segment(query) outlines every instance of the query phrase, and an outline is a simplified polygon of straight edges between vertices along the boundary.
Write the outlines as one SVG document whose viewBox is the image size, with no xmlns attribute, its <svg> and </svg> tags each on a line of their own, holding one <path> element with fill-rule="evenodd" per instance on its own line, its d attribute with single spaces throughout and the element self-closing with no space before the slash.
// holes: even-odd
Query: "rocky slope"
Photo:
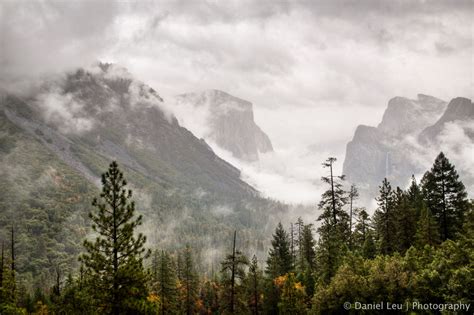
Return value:
<svg viewBox="0 0 474 315">
<path fill-rule="evenodd" d="M 201 113 L 190 118 L 196 123 L 196 119 L 202 119 L 198 122 L 204 130 L 202 133 L 203 138 L 212 141 L 220 147 L 231 152 L 237 158 L 248 161 L 254 161 L 259 159 L 259 153 L 264 153 L 273 151 L 272 145 L 268 136 L 255 124 L 252 103 L 241 99 L 219 90 L 210 90 L 205 92 L 183 94 L 176 97 L 176 106 L 183 107 L 185 111 L 191 108 Z M 187 124 L 186 117 L 183 117 L 185 126 Z"/>
<path fill-rule="evenodd" d="M 188 243 L 202 252 L 202 262 L 216 262 L 220 257 L 209 256 L 208 252 L 216 254 L 234 229 L 242 230 L 242 239 L 248 249 L 263 254 L 265 242 L 272 232 L 261 226 L 273 227 L 268 218 L 285 212 L 286 206 L 261 198 L 255 189 L 240 179 L 240 171 L 217 156 L 207 144 L 179 125 L 175 117 L 166 111 L 161 98 L 156 91 L 135 79 L 125 70 L 115 66 L 103 64 L 86 70 L 80 69 L 43 83 L 40 89 L 26 96 L 4 93 L 0 95 L 0 226 L 0 239 L 7 239 L 8 227 L 15 218 L 23 220 L 18 225 L 19 239 L 28 240 L 35 238 L 36 226 L 47 226 L 56 231 L 45 235 L 44 243 L 71 261 L 77 261 L 76 253 L 81 250 L 81 243 L 87 232 L 87 213 L 90 209 L 90 196 L 97 195 L 100 176 L 112 160 L 117 160 L 134 192 L 138 212 L 144 215 L 143 231 L 148 237 L 148 246 L 166 248 Z M 25 271 L 38 268 L 37 261 L 26 261 L 21 266 Z M 50 253 L 47 249 L 35 254 L 37 259 L 48 261 Z M 57 212 L 66 218 L 53 222 Z M 26 242 L 18 246 L 30 247 Z M 45 277 L 35 273 L 31 277 Z M 73 235 L 64 239 L 63 234 Z"/>
<path fill-rule="evenodd" d="M 440 139 L 440 135 L 449 122 L 457 126 L 464 126 L 466 122 L 472 122 L 474 118 L 474 111 L 471 100 L 464 98 L 455 98 L 449 104 L 432 96 L 418 95 L 417 99 L 413 100 L 402 97 L 396 97 L 390 100 L 381 123 L 376 127 L 361 126 L 357 127 L 353 139 L 347 145 L 343 171 L 349 182 L 357 184 L 361 188 L 365 203 L 369 202 L 376 194 L 380 183 L 385 176 L 391 181 L 393 186 L 405 187 L 412 174 L 418 175 L 425 171 L 439 151 L 444 151 L 455 159 L 459 152 L 455 143 L 449 143 Z M 470 139 L 473 143 L 472 129 L 463 127 L 466 134 L 471 133 Z M 466 171 L 467 183 L 474 175 Z M 458 164 L 463 167 L 462 163 Z"/>
</svg>

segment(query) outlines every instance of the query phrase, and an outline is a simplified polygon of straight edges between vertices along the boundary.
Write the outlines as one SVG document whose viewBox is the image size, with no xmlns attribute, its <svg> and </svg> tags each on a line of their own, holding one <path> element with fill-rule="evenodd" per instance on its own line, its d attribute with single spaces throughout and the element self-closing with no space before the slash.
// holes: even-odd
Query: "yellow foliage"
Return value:
<svg viewBox="0 0 474 315">
<path fill-rule="evenodd" d="M 279 276 L 278 277 L 274 279 L 274 284 L 278 287 L 282 287 L 287 280 L 287 274 Z"/>
<path fill-rule="evenodd" d="M 147 300 L 152 303 L 156 304 L 160 303 L 160 297 L 155 293 L 153 292 L 148 295 Z"/>
</svg>

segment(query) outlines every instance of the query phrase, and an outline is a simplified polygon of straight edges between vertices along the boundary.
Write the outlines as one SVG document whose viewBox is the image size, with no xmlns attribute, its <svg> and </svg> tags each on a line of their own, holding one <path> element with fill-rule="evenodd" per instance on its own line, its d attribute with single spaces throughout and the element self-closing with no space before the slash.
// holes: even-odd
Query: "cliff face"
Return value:
<svg viewBox="0 0 474 315">
<path fill-rule="evenodd" d="M 419 94 L 416 100 L 412 100 L 404 97 L 394 97 L 388 102 L 388 106 L 383 116 L 382 121 L 377 128 L 382 132 L 390 136 L 397 137 L 403 137 L 408 134 L 417 133 L 434 123 L 442 114 L 446 106 L 446 102 L 431 96 Z"/>
<path fill-rule="evenodd" d="M 453 123 L 468 122 L 474 120 L 474 105 L 470 99 L 465 98 L 461 97 L 458 97 L 450 101 L 444 113 L 435 124 L 424 129 L 419 136 L 420 140 L 424 143 L 435 141 L 437 136 L 439 136 L 442 131 L 448 123 Z M 474 130 L 465 128 L 465 133 L 469 136 L 471 140 L 474 140 Z"/>
<path fill-rule="evenodd" d="M 274 151 L 269 137 L 255 124 L 252 103 L 241 99 L 219 90 L 210 90 L 199 93 L 191 93 L 180 95 L 176 97 L 176 102 L 182 106 L 187 106 L 199 111 L 201 115 L 198 115 L 194 118 L 201 117 L 200 123 L 204 126 L 206 130 L 203 137 L 212 141 L 222 148 L 231 152 L 237 158 L 248 161 L 254 161 L 259 159 L 259 153 L 264 153 Z"/>
<path fill-rule="evenodd" d="M 422 162 L 418 156 L 431 159 L 425 155 L 433 154 L 432 150 L 449 150 L 444 142 L 439 142 L 438 137 L 448 122 L 460 126 L 464 126 L 464 122 L 474 120 L 472 101 L 465 98 L 455 98 L 446 107 L 446 102 L 431 96 L 419 95 L 416 100 L 400 97 L 396 97 L 390 100 L 381 122 L 377 127 L 358 126 L 352 140 L 347 145 L 343 171 L 349 182 L 357 184 L 361 189 L 366 201 L 370 200 L 376 195 L 378 187 L 383 179 L 387 177 L 393 186 L 406 186 L 412 174 L 419 174 L 426 170 L 425 160 Z M 471 129 L 465 127 L 465 134 L 471 133 L 470 140 L 474 139 Z"/>
<path fill-rule="evenodd" d="M 8 118 L 17 125 L 33 134 L 67 163 L 79 171 L 91 181 L 101 173 L 96 171 L 96 165 L 91 165 L 92 156 L 99 155 L 109 160 L 113 159 L 141 174 L 150 180 L 166 187 L 175 187 L 188 192 L 198 187 L 210 193 L 214 193 L 233 198 L 256 195 L 256 191 L 240 179 L 240 171 L 218 157 L 205 142 L 198 139 L 189 131 L 179 125 L 175 117 L 163 110 L 163 101 L 156 91 L 131 77 L 126 70 L 109 65 L 103 65 L 88 71 L 80 69 L 57 82 L 49 82 L 44 85 L 39 93 L 25 100 L 10 96 L 2 106 Z"/>
</svg>

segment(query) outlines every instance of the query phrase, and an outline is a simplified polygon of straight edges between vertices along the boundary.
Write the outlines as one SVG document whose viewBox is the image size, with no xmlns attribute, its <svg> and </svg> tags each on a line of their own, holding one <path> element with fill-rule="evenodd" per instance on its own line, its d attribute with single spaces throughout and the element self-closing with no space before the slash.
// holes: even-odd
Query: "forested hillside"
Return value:
<svg viewBox="0 0 474 315">
<path fill-rule="evenodd" d="M 42 83 L 39 89 L 21 96 L 6 92 L 0 93 L 0 186 L 0 241 L 8 242 L 12 226 L 15 232 L 19 260 L 17 264 L 19 284 L 29 291 L 37 287 L 44 289 L 53 284 L 56 270 L 60 265 L 63 274 L 78 267 L 76 256 L 82 249 L 82 239 L 91 232 L 88 214 L 93 195 L 97 193 L 101 174 L 112 159 L 119 162 L 134 192 L 138 211 L 145 219 L 140 231 L 147 235 L 149 245 L 175 250 L 187 243 L 199 250 L 199 270 L 208 273 L 221 257 L 227 235 L 235 228 L 241 229 L 241 238 L 250 252 L 257 249 L 260 257 L 264 257 L 273 223 L 288 210 L 286 205 L 260 197 L 256 190 L 240 179 L 240 171 L 217 156 L 206 143 L 178 124 L 175 118 L 164 110 L 161 97 L 153 90 L 135 79 L 124 69 L 108 64 L 100 64 L 88 70 L 80 69 Z"/>
<path fill-rule="evenodd" d="M 266 260 L 259 259 L 254 251 L 250 253 L 242 241 L 242 230 L 237 228 L 225 235 L 226 253 L 218 266 L 212 266 L 212 273 L 203 273 L 199 267 L 199 249 L 188 243 L 181 243 L 180 249 L 170 250 L 150 246 L 143 234 L 137 232 L 146 219 L 136 213 L 133 193 L 117 163 L 113 162 L 102 176 L 102 192 L 93 199 L 89 216 L 95 236 L 85 240 L 82 255 L 72 252 L 69 257 L 80 260 L 80 269 L 70 270 L 59 264 L 55 268 L 54 284 L 50 287 L 37 287 L 35 291 L 23 289 L 17 276 L 21 271 L 16 268 L 26 254 L 18 251 L 19 244 L 14 227 L 2 249 L 1 282 L 2 314 L 46 313 L 61 314 L 288 314 L 337 314 L 350 310 L 356 311 L 361 304 L 370 306 L 382 302 L 385 307 L 369 309 L 371 313 L 386 313 L 388 305 L 404 307 L 400 311 L 421 314 L 441 311 L 467 313 L 473 301 L 474 243 L 473 206 L 455 168 L 444 154 L 440 153 L 419 184 L 413 177 L 409 189 L 393 188 L 386 178 L 380 185 L 376 211 L 371 217 L 366 209 L 357 206 L 358 191 L 354 185 L 345 190 L 344 177 L 333 174 L 334 158 L 328 158 L 323 165 L 329 174 L 321 180 L 328 186 L 318 206 L 318 229 L 314 228 L 314 222 L 304 222 L 301 218 L 277 224 Z M 88 196 L 89 190 L 78 193 L 77 198 Z"/>
</svg>

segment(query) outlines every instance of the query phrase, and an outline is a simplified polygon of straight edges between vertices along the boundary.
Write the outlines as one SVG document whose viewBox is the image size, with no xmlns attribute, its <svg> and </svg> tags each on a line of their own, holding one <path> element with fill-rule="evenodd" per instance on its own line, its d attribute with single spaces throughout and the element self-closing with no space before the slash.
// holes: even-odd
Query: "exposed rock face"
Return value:
<svg viewBox="0 0 474 315">
<path fill-rule="evenodd" d="M 448 123 L 465 122 L 474 120 L 474 105 L 470 99 L 465 98 L 461 97 L 457 97 L 451 101 L 448 105 L 446 110 L 436 123 L 424 129 L 420 135 L 420 139 L 423 143 L 430 142 L 434 141 Z M 474 137 L 474 130 L 466 129 L 465 132 L 473 141 Z"/>
<path fill-rule="evenodd" d="M 217 156 L 206 143 L 197 138 L 189 131 L 179 125 L 175 117 L 163 110 L 161 97 L 153 89 L 134 79 L 124 69 L 109 65 L 101 65 L 88 71 L 81 69 L 56 82 L 49 82 L 43 86 L 40 93 L 26 100 L 11 97 L 1 104 L 6 114 L 12 122 L 35 135 L 51 150 L 59 155 L 64 161 L 90 179 L 100 174 L 82 158 L 87 152 L 89 160 L 91 155 L 97 154 L 110 160 L 114 159 L 153 181 L 165 186 L 190 191 L 199 187 L 209 192 L 238 198 L 256 195 L 256 191 L 240 179 L 240 171 Z"/>
<path fill-rule="evenodd" d="M 269 137 L 255 124 L 252 103 L 241 99 L 219 90 L 210 90 L 199 93 L 190 93 L 177 96 L 176 99 L 177 104 L 194 107 L 195 110 L 201 111 L 201 115 L 197 115 L 194 119 L 201 117 L 201 125 L 205 126 L 206 131 L 204 132 L 203 137 L 212 141 L 222 148 L 231 152 L 236 157 L 243 160 L 254 161 L 259 159 L 259 153 L 264 153 L 274 151 Z"/>
<path fill-rule="evenodd" d="M 427 165 L 417 157 L 429 154 L 433 154 L 432 150 L 449 150 L 446 145 L 438 140 L 438 136 L 443 130 L 447 123 L 451 123 L 464 126 L 464 122 L 474 121 L 474 108 L 470 99 L 462 98 L 455 98 L 446 107 L 446 102 L 430 96 L 418 95 L 416 101 L 401 97 L 396 97 L 390 100 L 381 123 L 376 127 L 358 126 L 352 140 L 347 145 L 343 171 L 349 182 L 357 184 L 361 189 L 366 202 L 374 197 L 383 178 L 387 177 L 393 186 L 406 187 L 412 174 L 419 174 L 426 171 Z M 470 139 L 473 140 L 472 129 L 465 128 L 465 134 L 471 132 Z M 433 161 L 436 156 L 432 156 Z"/>
<path fill-rule="evenodd" d="M 388 102 L 388 106 L 383 116 L 382 122 L 377 127 L 381 132 L 394 137 L 402 137 L 408 134 L 411 134 L 419 132 L 436 121 L 442 114 L 446 106 L 446 102 L 431 96 L 419 94 L 416 100 L 412 100 L 404 97 L 394 97 Z"/>
</svg>

